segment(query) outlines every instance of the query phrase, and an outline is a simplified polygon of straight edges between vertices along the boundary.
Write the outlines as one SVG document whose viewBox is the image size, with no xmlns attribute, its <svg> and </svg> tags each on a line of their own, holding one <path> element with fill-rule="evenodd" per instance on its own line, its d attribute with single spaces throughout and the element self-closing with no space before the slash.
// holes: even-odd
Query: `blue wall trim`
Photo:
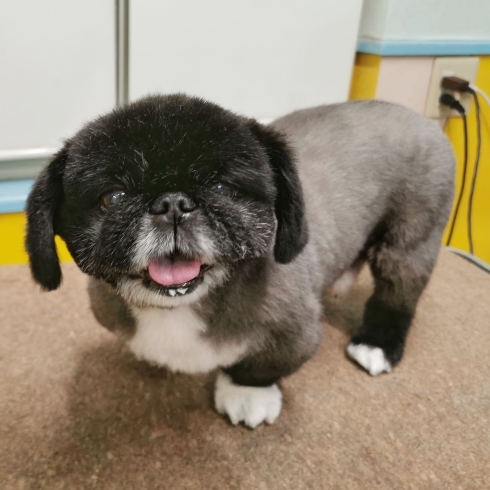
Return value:
<svg viewBox="0 0 490 490">
<path fill-rule="evenodd" d="M 485 55 L 490 54 L 490 40 L 421 40 L 417 41 L 397 40 L 377 40 L 360 38 L 358 44 L 357 52 L 373 54 L 384 56 L 456 56 L 479 55 Z"/>
<path fill-rule="evenodd" d="M 24 210 L 27 197 L 34 183 L 34 179 L 23 179 L 19 180 L 10 180 L 0 181 L 0 213 L 7 213 L 20 212 Z"/>
</svg>

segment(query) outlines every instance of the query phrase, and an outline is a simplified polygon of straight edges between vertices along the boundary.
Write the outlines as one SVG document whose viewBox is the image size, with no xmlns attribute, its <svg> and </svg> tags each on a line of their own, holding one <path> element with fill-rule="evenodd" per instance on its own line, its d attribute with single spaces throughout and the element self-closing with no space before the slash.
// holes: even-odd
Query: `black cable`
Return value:
<svg viewBox="0 0 490 490">
<path fill-rule="evenodd" d="M 467 219 L 468 235 L 470 254 L 474 254 L 473 240 L 472 227 L 472 218 L 473 202 L 475 190 L 480 158 L 481 148 L 481 122 L 480 107 L 478 98 L 476 93 L 473 89 L 469 88 L 466 90 L 473 96 L 475 103 L 476 110 L 477 132 L 477 147 L 474 171 L 470 190 Z"/>
<path fill-rule="evenodd" d="M 443 93 L 440 98 L 440 103 L 449 107 L 455 110 L 461 114 L 463 120 L 464 130 L 464 157 L 462 181 L 461 186 L 456 205 L 446 244 L 447 247 L 450 244 L 457 219 L 458 214 L 464 191 L 466 179 L 468 159 L 468 134 L 466 113 L 464 107 L 454 97 L 447 93 Z"/>
<path fill-rule="evenodd" d="M 457 218 L 464 191 L 466 180 L 467 169 L 468 163 L 468 136 L 467 121 L 466 114 L 464 113 L 460 115 L 462 115 L 464 130 L 464 159 L 463 168 L 462 181 L 452 221 L 446 244 L 448 247 L 451 241 Z"/>
</svg>

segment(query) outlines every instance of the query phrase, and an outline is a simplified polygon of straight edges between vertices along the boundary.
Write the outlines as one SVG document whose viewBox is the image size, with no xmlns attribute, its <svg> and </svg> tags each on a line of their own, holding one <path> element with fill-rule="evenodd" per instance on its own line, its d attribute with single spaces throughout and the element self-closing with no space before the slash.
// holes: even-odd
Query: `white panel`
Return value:
<svg viewBox="0 0 490 490">
<path fill-rule="evenodd" d="M 424 113 L 427 94 L 430 79 L 434 57 L 386 57 L 381 60 L 376 91 L 376 99 L 382 100 L 399 104 L 408 107 L 421 114 Z"/>
<path fill-rule="evenodd" d="M 374 39 L 383 39 L 384 35 L 388 11 L 390 3 L 390 0 L 364 0 L 362 11 L 359 32 L 359 36 Z"/>
<path fill-rule="evenodd" d="M 72 135 L 82 123 L 113 107 L 115 99 L 115 65 L 114 2 L 107 0 L 68 1 L 64 0 L 16 0 L 2 3 L 0 15 L 0 150 L 59 147 L 63 139 Z"/>
<path fill-rule="evenodd" d="M 361 0 L 206 0 L 148 0 L 131 4 L 130 23 L 130 95 L 133 100 L 149 93 L 168 93 L 180 91 L 210 99 L 236 111 L 259 118 L 269 119 L 298 108 L 347 99 L 357 39 Z"/>
<path fill-rule="evenodd" d="M 490 0 L 365 0 L 363 10 L 361 22 L 360 35 L 377 39 L 392 40 L 490 40 Z"/>
<path fill-rule="evenodd" d="M 386 26 L 385 38 L 390 39 L 490 39 L 490 0 L 391 0 L 390 9 Z"/>
</svg>

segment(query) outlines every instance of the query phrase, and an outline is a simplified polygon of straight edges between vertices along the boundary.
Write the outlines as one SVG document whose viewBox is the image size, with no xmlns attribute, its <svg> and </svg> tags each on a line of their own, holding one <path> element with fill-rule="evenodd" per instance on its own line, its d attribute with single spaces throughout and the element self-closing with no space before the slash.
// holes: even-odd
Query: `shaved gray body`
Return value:
<svg viewBox="0 0 490 490">
<path fill-rule="evenodd" d="M 451 206 L 453 195 L 454 156 L 449 142 L 436 123 L 400 106 L 376 101 L 362 101 L 321 107 L 295 112 L 274 122 L 274 127 L 286 134 L 296 152 L 299 172 L 304 192 L 310 239 L 307 247 L 316 259 L 317 263 L 311 264 L 311 271 L 321 271 L 323 286 L 329 286 L 364 252 L 370 235 L 378 225 L 392 223 L 390 231 L 398 246 L 408 251 L 428 238 L 430 234 L 442 235 Z M 299 264 L 294 262 L 288 267 L 297 268 Z M 440 235 L 434 242 L 440 243 Z"/>
</svg>

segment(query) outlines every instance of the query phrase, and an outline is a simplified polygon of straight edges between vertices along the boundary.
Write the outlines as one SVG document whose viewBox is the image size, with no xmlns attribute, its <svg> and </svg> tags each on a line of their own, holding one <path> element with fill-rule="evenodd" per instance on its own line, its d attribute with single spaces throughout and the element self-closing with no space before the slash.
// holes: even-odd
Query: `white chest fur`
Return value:
<svg viewBox="0 0 490 490">
<path fill-rule="evenodd" d="M 148 308 L 134 308 L 133 311 L 137 325 L 136 333 L 128 343 L 129 347 L 137 357 L 173 370 L 192 374 L 208 372 L 217 367 L 228 366 L 238 361 L 246 351 L 246 344 L 230 343 L 215 345 L 205 338 L 203 334 L 206 330 L 206 325 L 187 305 L 172 309 Z"/>
</svg>

